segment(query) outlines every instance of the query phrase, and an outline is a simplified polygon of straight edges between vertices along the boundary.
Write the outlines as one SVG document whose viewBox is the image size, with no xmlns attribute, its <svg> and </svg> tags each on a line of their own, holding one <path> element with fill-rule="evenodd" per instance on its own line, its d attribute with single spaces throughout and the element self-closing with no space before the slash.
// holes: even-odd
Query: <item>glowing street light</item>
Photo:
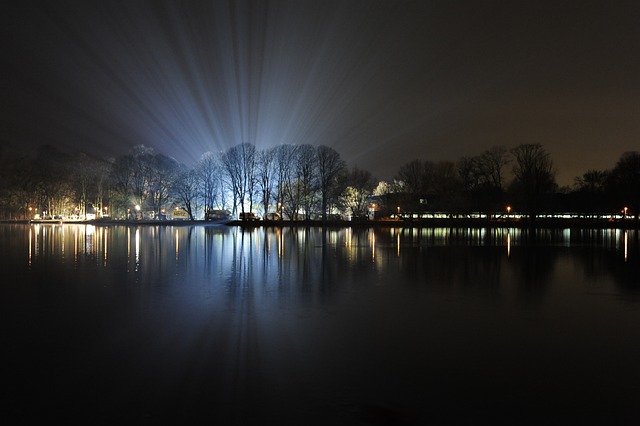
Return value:
<svg viewBox="0 0 640 426">
<path fill-rule="evenodd" d="M 511 209 L 512 209 L 511 206 L 507 206 L 506 208 L 507 212 L 507 215 L 510 215 Z"/>
<path fill-rule="evenodd" d="M 625 206 L 622 211 L 624 219 L 625 218 L 627 217 L 628 207 Z"/>
</svg>

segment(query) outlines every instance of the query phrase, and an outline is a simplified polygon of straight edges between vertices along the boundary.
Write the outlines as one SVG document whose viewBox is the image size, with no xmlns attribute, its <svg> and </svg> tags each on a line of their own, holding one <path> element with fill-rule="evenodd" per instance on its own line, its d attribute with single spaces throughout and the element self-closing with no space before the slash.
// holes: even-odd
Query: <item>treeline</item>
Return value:
<svg viewBox="0 0 640 426">
<path fill-rule="evenodd" d="M 539 144 L 521 144 L 509 150 L 503 146 L 492 147 L 475 156 L 460 158 L 457 162 L 446 161 L 436 162 L 415 160 L 401 167 L 395 179 L 396 187 L 385 192 L 386 214 L 391 214 L 394 203 L 412 212 L 439 211 L 464 214 L 474 212 L 484 213 L 488 215 L 505 213 L 508 207 L 533 219 L 540 213 L 572 213 L 588 215 L 609 215 L 621 213 L 638 216 L 640 209 L 640 152 L 624 152 L 612 169 L 603 170 L 589 170 L 581 176 L 575 177 L 573 187 L 558 187 L 555 177 L 557 171 L 548 152 Z"/>
<path fill-rule="evenodd" d="M 1 151 L 0 214 L 3 219 L 31 218 L 36 214 L 47 216 L 84 216 L 89 213 L 124 218 L 150 211 L 157 217 L 176 208 L 185 210 L 191 219 L 202 218 L 206 210 L 228 210 L 234 217 L 243 212 L 271 213 L 284 219 L 305 220 L 347 216 L 363 218 L 392 216 L 399 212 L 443 211 L 455 214 L 504 212 L 506 205 L 533 218 L 540 212 L 616 213 L 627 206 L 627 213 L 637 215 L 640 208 L 640 153 L 624 152 L 612 169 L 599 171 L 591 170 L 576 178 L 573 188 L 558 188 L 555 179 L 555 168 L 549 155 L 540 144 L 523 144 L 511 149 L 501 146 L 490 148 L 475 156 L 440 162 L 414 160 L 400 167 L 395 177 L 390 182 L 378 182 L 369 171 L 347 166 L 337 151 L 327 146 L 285 144 L 262 150 L 246 143 L 234 146 L 224 152 L 206 152 L 194 166 L 187 166 L 170 157 L 142 145 L 136 146 L 128 153 L 113 159 L 96 158 L 80 152 L 66 153 L 51 146 L 42 146 L 34 157 Z"/>
<path fill-rule="evenodd" d="M 157 217 L 176 208 L 184 209 L 191 219 L 201 218 L 206 210 L 229 210 L 234 217 L 241 212 L 257 211 L 262 214 L 273 212 L 289 219 L 327 218 L 328 212 L 347 212 L 354 215 L 367 214 L 368 198 L 375 183 L 373 176 L 367 171 L 354 168 L 349 170 L 338 152 L 326 146 L 296 145 L 282 145 L 261 151 L 251 144 L 239 144 L 224 152 L 204 154 L 193 167 L 189 167 L 170 157 L 142 145 L 136 146 L 127 154 L 108 160 L 92 157 L 82 153 L 64 153 L 51 146 L 42 146 L 34 157 L 3 154 L 0 205 L 3 218 L 29 218 L 37 214 L 54 217 L 58 215 L 66 217 L 94 214 L 125 218 L 148 212 Z"/>
</svg>

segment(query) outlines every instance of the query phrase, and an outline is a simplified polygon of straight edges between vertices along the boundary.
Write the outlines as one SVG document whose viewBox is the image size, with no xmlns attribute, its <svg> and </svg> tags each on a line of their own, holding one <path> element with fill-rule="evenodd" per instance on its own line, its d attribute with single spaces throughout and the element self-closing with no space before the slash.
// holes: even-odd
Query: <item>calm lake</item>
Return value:
<svg viewBox="0 0 640 426">
<path fill-rule="evenodd" d="M 2 341 L 2 419 L 15 423 L 45 420 L 92 424 L 345 424 L 586 424 L 637 424 L 640 413 L 640 241 L 636 230 L 552 230 L 415 228 L 266 228 L 245 229 L 212 225 L 175 226 L 9 225 L 0 225 Z"/>
</svg>

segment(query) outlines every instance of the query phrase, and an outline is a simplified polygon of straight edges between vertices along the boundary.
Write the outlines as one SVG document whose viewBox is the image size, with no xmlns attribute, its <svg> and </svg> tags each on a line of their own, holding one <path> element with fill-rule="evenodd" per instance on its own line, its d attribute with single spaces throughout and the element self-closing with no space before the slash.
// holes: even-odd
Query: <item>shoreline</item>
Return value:
<svg viewBox="0 0 640 426">
<path fill-rule="evenodd" d="M 570 228 L 593 229 L 640 229 L 640 221 L 635 219 L 621 219 L 617 220 L 605 219 L 559 219 L 539 218 L 532 223 L 525 219 L 482 219 L 460 218 L 447 218 L 445 219 L 398 220 L 378 220 L 356 221 L 337 220 L 323 221 L 319 220 L 299 221 L 280 220 L 276 221 L 261 220 L 257 221 L 244 221 L 236 220 L 224 221 L 186 220 L 107 220 L 101 219 L 80 221 L 76 220 L 0 220 L 0 224 L 47 224 L 54 225 L 73 224 L 101 226 L 143 226 L 236 226 L 244 228 L 271 227 L 279 228 L 294 227 L 356 228 L 458 228 L 462 227 L 475 228 L 519 228 L 542 229 L 566 229 Z"/>
</svg>

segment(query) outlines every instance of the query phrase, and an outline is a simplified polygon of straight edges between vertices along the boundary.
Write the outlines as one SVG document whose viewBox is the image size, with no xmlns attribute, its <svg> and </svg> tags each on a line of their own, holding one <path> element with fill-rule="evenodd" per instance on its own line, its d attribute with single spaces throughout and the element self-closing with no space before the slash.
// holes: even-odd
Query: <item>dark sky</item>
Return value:
<svg viewBox="0 0 640 426">
<path fill-rule="evenodd" d="M 145 144 L 188 164 L 207 151 L 222 150 L 245 141 L 262 148 L 283 143 L 323 144 L 334 147 L 350 164 L 365 168 L 383 180 L 391 178 L 402 164 L 417 158 L 423 160 L 456 160 L 499 144 L 511 147 L 521 143 L 541 143 L 551 153 L 561 184 L 568 184 L 588 169 L 610 169 L 623 151 L 640 149 L 640 1 L 454 1 L 349 0 L 233 1 L 36 1 L 20 0 L 0 5 L 2 46 L 1 143 L 21 147 L 49 144 L 110 156 L 126 153 L 132 145 Z"/>
</svg>

